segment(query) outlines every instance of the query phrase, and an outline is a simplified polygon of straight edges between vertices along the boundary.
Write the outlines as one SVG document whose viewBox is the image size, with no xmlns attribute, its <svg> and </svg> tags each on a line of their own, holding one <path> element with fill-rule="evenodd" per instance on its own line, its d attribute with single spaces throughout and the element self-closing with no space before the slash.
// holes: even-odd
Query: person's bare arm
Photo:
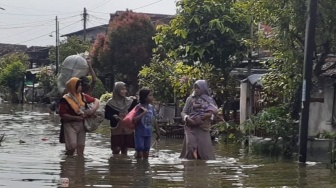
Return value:
<svg viewBox="0 0 336 188">
<path fill-rule="evenodd" d="M 156 119 L 154 120 L 154 124 L 156 131 L 156 140 L 160 140 L 160 129 Z"/>
<path fill-rule="evenodd" d="M 89 68 L 89 73 L 92 77 L 92 82 L 94 82 L 94 84 L 97 80 L 97 77 L 95 72 L 92 67 L 91 59 L 87 59 L 87 63 Z"/>
</svg>

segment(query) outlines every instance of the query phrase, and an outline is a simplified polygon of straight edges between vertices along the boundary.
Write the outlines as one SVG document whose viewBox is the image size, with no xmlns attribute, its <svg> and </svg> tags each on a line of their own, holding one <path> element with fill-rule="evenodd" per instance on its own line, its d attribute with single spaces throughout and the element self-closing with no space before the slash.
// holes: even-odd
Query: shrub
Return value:
<svg viewBox="0 0 336 188">
<path fill-rule="evenodd" d="M 101 94 L 100 101 L 103 102 L 107 102 L 108 99 L 112 98 L 112 93 L 106 93 L 102 95 Z"/>
<path fill-rule="evenodd" d="M 96 98 L 100 98 L 101 96 L 102 95 L 106 93 L 105 87 L 104 86 L 102 82 L 98 77 L 97 80 L 95 84 L 93 89 L 92 96 Z M 88 77 L 90 80 L 91 82 L 92 80 L 92 76 L 88 76 Z"/>
<path fill-rule="evenodd" d="M 298 127 L 294 120 L 290 119 L 289 110 L 287 105 L 280 105 L 278 106 L 270 107 L 261 112 L 247 121 L 243 123 L 244 128 L 245 132 L 248 132 L 252 134 L 256 135 L 257 132 L 263 132 L 264 136 L 268 137 L 272 140 L 270 142 L 273 144 L 272 149 L 263 149 L 259 151 L 267 151 L 271 153 L 265 153 L 263 154 L 276 155 L 275 151 L 279 148 L 281 148 L 281 154 L 285 156 L 292 156 L 293 152 L 292 149 L 294 138 L 298 131 Z M 281 139 L 281 142 L 278 141 Z M 269 148 L 269 146 L 266 147 Z"/>
</svg>

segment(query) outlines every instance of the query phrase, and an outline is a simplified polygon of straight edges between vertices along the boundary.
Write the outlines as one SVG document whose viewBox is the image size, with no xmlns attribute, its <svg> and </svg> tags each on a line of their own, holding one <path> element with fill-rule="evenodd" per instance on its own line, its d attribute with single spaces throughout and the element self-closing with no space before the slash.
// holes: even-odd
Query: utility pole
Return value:
<svg viewBox="0 0 336 188">
<path fill-rule="evenodd" d="M 252 111 L 254 91 L 253 86 L 248 82 L 248 101 L 247 117 L 250 118 L 251 118 L 253 112 Z M 247 76 L 249 77 L 252 73 L 252 60 L 253 46 L 251 45 L 249 49 L 248 50 L 248 61 Z M 250 36 L 251 44 L 252 44 L 253 36 L 253 23 L 254 25 L 253 17 L 254 16 L 250 15 L 251 16 L 250 29 Z"/>
<path fill-rule="evenodd" d="M 83 37 L 84 43 L 86 40 L 86 28 L 87 16 L 88 16 L 86 8 L 84 6 L 83 20 L 84 24 Z"/>
<path fill-rule="evenodd" d="M 252 59 L 253 47 L 252 44 L 248 51 L 248 76 L 252 75 L 251 74 L 252 66 Z M 253 16 L 251 16 L 250 31 L 250 39 L 252 43 L 253 37 Z"/>
<path fill-rule="evenodd" d="M 56 76 L 58 74 L 59 62 L 59 22 L 57 16 L 56 17 L 56 29 L 55 34 L 56 32 L 56 38 L 55 36 L 56 40 L 56 63 L 55 61 L 56 68 L 55 72 Z"/>
<path fill-rule="evenodd" d="M 309 115 L 310 99 L 310 95 L 312 80 L 313 55 L 314 49 L 315 39 L 315 35 L 317 11 L 317 0 L 309 0 L 307 11 L 308 11 L 306 23 L 305 43 L 304 54 L 304 70 L 303 74 L 302 95 L 302 105 L 300 121 L 300 125 L 299 134 L 300 134 L 299 141 L 299 162 L 306 163 L 307 145 L 308 129 Z"/>
</svg>

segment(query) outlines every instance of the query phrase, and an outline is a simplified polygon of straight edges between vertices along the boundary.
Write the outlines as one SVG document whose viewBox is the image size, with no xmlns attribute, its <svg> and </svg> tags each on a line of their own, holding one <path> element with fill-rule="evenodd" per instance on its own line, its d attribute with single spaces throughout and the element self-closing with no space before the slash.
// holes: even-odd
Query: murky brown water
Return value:
<svg viewBox="0 0 336 188">
<path fill-rule="evenodd" d="M 290 187 L 324 187 L 336 187 L 336 172 L 326 168 L 325 165 L 312 163 L 302 166 L 294 161 L 286 161 L 248 156 L 244 152 L 239 145 L 214 144 L 217 160 L 213 161 L 190 161 L 177 159 L 180 151 L 182 139 L 163 139 L 159 144 L 154 146 L 151 158 L 147 161 L 137 160 L 132 156 L 135 152 L 130 152 L 128 157 L 112 156 L 109 147 L 109 139 L 98 134 L 88 134 L 84 158 L 72 157 L 67 157 L 63 155 L 64 145 L 58 143 L 58 135 L 59 127 L 53 123 L 46 107 L 36 105 L 12 106 L 3 103 L 0 107 L 0 134 L 5 133 L 6 139 L 0 148 L 0 186 L 19 188 L 57 187 L 58 180 L 62 177 L 69 177 L 70 187 L 190 187 Z"/>
</svg>

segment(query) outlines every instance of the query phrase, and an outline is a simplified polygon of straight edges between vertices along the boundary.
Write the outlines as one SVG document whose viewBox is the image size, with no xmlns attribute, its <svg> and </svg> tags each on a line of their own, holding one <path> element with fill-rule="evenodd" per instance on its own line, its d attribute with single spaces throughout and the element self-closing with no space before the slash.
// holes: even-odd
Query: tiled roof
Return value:
<svg viewBox="0 0 336 188">
<path fill-rule="evenodd" d="M 336 56 L 329 56 L 326 60 L 325 64 L 322 67 L 322 71 L 326 71 L 320 75 L 322 76 L 329 77 L 336 77 Z"/>
</svg>

